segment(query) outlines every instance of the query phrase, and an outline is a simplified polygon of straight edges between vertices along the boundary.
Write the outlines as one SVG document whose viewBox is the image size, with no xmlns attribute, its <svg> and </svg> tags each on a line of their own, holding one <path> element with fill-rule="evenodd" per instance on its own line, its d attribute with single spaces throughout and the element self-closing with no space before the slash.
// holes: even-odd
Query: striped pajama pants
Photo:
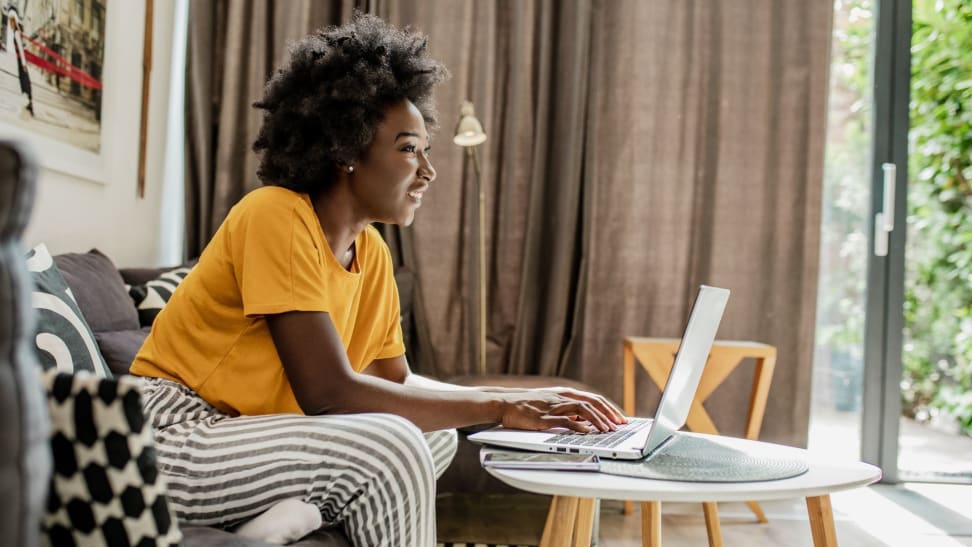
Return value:
<svg viewBox="0 0 972 547">
<path fill-rule="evenodd" d="M 358 546 L 431 546 L 435 544 L 435 482 L 454 457 L 458 440 L 453 429 L 424 434 L 407 419 L 388 414 L 365 414 L 310 416 L 289 414 L 231 417 L 221 413 L 184 385 L 158 378 L 142 378 L 143 405 L 154 429 L 159 468 L 166 480 L 171 506 L 182 523 L 231 527 L 259 514 L 281 500 L 296 498 L 319 507 L 325 525 L 342 526 L 352 543 Z"/>
</svg>

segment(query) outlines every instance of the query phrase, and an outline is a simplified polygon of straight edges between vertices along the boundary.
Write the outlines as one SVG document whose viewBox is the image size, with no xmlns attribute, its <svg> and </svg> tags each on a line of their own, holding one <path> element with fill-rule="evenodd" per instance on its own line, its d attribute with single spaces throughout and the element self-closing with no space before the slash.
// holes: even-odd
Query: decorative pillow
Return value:
<svg viewBox="0 0 972 547">
<path fill-rule="evenodd" d="M 95 248 L 86 253 L 65 253 L 53 257 L 58 270 L 71 290 L 85 319 L 93 332 L 119 331 L 139 328 L 139 319 L 121 275 L 109 258 Z"/>
<path fill-rule="evenodd" d="M 43 243 L 27 253 L 27 267 L 35 284 L 31 299 L 36 318 L 36 332 L 35 341 L 41 366 L 45 369 L 57 368 L 60 372 L 89 371 L 101 377 L 111 377 L 110 372 L 99 351 L 93 334 L 49 252 Z"/>
<path fill-rule="evenodd" d="M 144 284 L 132 286 L 129 290 L 129 294 L 135 302 L 141 326 L 151 326 L 156 317 L 171 297 L 177 287 L 191 271 L 191 266 L 182 266 L 162 273 L 154 279 L 148 281 Z"/>
<path fill-rule="evenodd" d="M 134 359 L 148 335 L 151 327 L 142 327 L 141 329 L 106 332 L 96 332 L 95 337 L 102 355 L 112 373 L 116 375 L 127 374 Z"/>
<path fill-rule="evenodd" d="M 86 373 L 64 374 L 49 370 L 44 376 L 51 422 L 51 446 L 54 462 L 46 513 L 42 526 L 50 544 L 55 546 L 92 545 L 149 547 L 178 545 L 182 535 L 166 498 L 164 481 L 157 471 L 155 451 L 149 422 L 145 419 L 136 380 L 131 377 L 104 379 Z"/>
</svg>

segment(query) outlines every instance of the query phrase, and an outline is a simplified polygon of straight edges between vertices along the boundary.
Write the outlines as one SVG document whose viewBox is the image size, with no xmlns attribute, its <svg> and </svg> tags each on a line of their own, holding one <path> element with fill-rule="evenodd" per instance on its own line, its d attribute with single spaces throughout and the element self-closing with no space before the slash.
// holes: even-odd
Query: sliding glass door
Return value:
<svg viewBox="0 0 972 547">
<path fill-rule="evenodd" d="M 903 305 L 907 179 L 910 73 L 911 2 L 907 0 L 877 0 L 874 9 L 873 113 L 872 152 L 870 163 L 871 189 L 867 219 L 869 247 L 868 256 L 864 348 L 863 409 L 861 433 L 861 457 L 882 467 L 886 481 L 898 481 L 897 461 L 899 424 L 902 409 L 900 395 Z"/>
<path fill-rule="evenodd" d="M 910 10 L 911 20 L 907 191 L 897 193 L 907 198 L 903 271 L 891 274 L 894 282 L 903 277 L 900 388 L 901 414 L 897 421 L 897 479 L 972 482 L 972 365 L 972 214 L 972 58 L 972 5 L 966 0 L 914 0 Z M 889 452 L 884 459 L 896 459 Z"/>
<path fill-rule="evenodd" d="M 828 447 L 882 466 L 886 480 L 972 481 L 972 363 L 972 169 L 972 6 L 962 0 L 836 0 L 821 251 L 821 273 L 810 446 Z"/>
</svg>

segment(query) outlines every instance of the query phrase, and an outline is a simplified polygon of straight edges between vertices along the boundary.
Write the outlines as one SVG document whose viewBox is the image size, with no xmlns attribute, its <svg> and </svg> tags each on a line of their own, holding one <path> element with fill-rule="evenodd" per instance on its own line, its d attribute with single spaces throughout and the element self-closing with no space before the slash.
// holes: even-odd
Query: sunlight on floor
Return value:
<svg viewBox="0 0 972 547">
<path fill-rule="evenodd" d="M 897 486 L 883 485 L 837 493 L 831 495 L 836 521 L 852 521 L 859 529 L 888 546 L 911 546 L 961 547 L 970 545 L 972 530 L 972 487 L 963 485 L 906 484 Z M 920 507 L 907 507 L 894 499 L 910 493 L 926 500 Z M 945 529 L 933 522 L 943 509 L 955 513 L 948 521 L 951 526 L 965 529 Z"/>
</svg>

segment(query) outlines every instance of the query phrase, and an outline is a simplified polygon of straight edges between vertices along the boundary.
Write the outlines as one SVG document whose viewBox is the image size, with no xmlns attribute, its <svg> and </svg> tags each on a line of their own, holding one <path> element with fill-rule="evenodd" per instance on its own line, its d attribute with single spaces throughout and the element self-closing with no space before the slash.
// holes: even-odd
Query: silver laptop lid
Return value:
<svg viewBox="0 0 972 547">
<path fill-rule="evenodd" d="M 647 442 L 646 454 L 651 454 L 664 442 L 685 424 L 713 342 L 730 294 L 730 290 L 702 285 L 692 309 L 671 370 L 659 403 Z"/>
</svg>

